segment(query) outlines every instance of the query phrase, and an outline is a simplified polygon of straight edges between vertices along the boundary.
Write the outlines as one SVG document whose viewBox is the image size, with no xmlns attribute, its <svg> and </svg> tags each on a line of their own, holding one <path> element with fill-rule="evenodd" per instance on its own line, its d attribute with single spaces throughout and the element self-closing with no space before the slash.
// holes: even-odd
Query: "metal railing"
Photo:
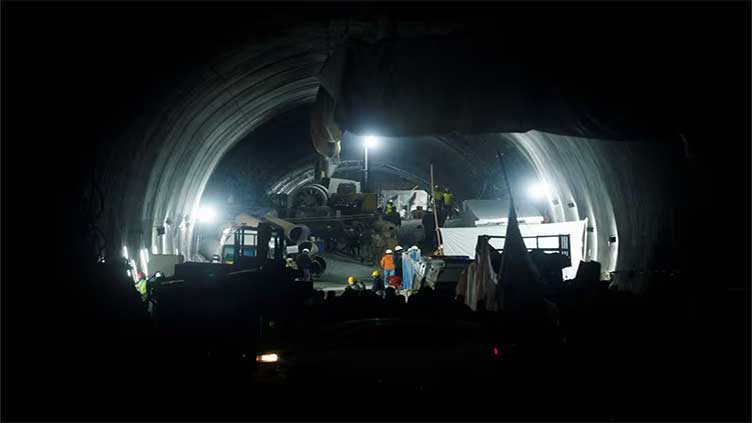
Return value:
<svg viewBox="0 0 752 423">
<path fill-rule="evenodd" d="M 523 236 L 523 241 L 526 239 L 535 239 L 535 247 L 533 248 L 527 247 L 528 251 L 537 250 L 545 252 L 554 252 L 571 257 L 571 252 L 570 235 L 540 235 L 538 236 Z M 558 247 L 554 248 L 540 248 L 540 238 L 554 238 L 558 239 Z M 497 239 L 505 239 L 507 236 L 487 236 L 488 238 Z M 499 252 L 503 252 L 504 248 L 495 248 L 493 249 Z"/>
</svg>

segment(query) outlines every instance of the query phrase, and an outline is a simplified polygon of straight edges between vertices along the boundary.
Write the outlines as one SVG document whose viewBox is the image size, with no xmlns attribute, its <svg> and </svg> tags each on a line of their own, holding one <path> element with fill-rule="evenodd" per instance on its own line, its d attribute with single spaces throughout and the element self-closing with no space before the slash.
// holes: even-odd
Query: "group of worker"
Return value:
<svg viewBox="0 0 752 423">
<path fill-rule="evenodd" d="M 456 213 L 454 205 L 454 195 L 448 186 L 442 191 L 438 184 L 434 186 L 432 194 L 432 201 L 437 209 L 438 210 L 443 210 L 446 214 L 447 218 L 451 218 L 456 217 Z"/>
<path fill-rule="evenodd" d="M 405 252 L 401 246 L 397 245 L 394 249 L 386 249 L 379 263 L 382 271 L 374 270 L 371 275 L 372 281 L 371 291 L 383 294 L 387 286 L 392 287 L 398 292 L 404 288 L 409 289 L 412 281 L 404 281 L 407 284 L 403 284 L 403 255 Z M 365 283 L 359 280 L 353 275 L 348 278 L 348 284 L 347 289 L 362 290 L 366 289 Z M 414 252 L 419 256 L 419 250 L 417 246 L 413 246 L 408 250 L 408 254 Z"/>
<path fill-rule="evenodd" d="M 372 283 L 370 290 L 383 297 L 387 286 L 392 286 L 395 290 L 399 290 L 401 286 L 394 278 L 386 284 L 379 270 L 373 270 L 371 274 Z M 368 289 L 365 283 L 354 276 L 349 276 L 347 282 L 348 283 L 346 290 L 364 291 Z"/>
</svg>

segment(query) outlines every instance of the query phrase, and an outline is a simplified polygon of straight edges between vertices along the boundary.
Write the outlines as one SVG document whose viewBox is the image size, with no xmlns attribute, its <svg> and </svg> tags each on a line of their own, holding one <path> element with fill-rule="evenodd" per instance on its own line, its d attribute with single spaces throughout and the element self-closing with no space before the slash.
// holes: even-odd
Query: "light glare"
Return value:
<svg viewBox="0 0 752 423">
<path fill-rule="evenodd" d="M 530 186 L 528 190 L 528 193 L 531 198 L 535 200 L 540 200 L 544 199 L 548 196 L 550 191 L 548 185 L 544 183 L 537 183 Z"/>
<path fill-rule="evenodd" d="M 211 223 L 215 221 L 217 217 L 217 211 L 214 207 L 208 206 L 202 206 L 199 210 L 199 221 L 205 223 Z"/>
<path fill-rule="evenodd" d="M 376 136 L 372 135 L 366 135 L 364 138 L 364 146 L 369 149 L 372 148 L 376 147 L 378 143 L 378 139 Z"/>
<path fill-rule="evenodd" d="M 148 269 L 148 250 L 144 249 L 140 249 L 140 256 L 142 268 L 145 274 L 147 275 L 149 274 Z"/>
<path fill-rule="evenodd" d="M 137 275 L 137 268 L 136 263 L 134 259 L 130 259 L 130 262 L 129 260 L 132 269 L 131 276 L 134 281 L 134 282 L 138 282 Z"/>
<path fill-rule="evenodd" d="M 258 355 L 256 359 L 257 362 L 270 363 L 277 362 L 279 358 L 277 354 L 273 353 L 269 354 L 266 354 Z"/>
</svg>

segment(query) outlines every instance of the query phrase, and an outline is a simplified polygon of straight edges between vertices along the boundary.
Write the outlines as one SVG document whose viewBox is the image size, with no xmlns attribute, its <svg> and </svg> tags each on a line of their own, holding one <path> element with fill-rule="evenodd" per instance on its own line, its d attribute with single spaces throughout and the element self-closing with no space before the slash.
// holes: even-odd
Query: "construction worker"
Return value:
<svg viewBox="0 0 752 423">
<path fill-rule="evenodd" d="M 158 303 L 157 294 L 158 288 L 162 283 L 165 279 L 165 275 L 161 271 L 157 271 L 152 277 L 146 279 L 146 297 L 147 305 L 149 313 L 154 313 L 155 308 Z"/>
<path fill-rule="evenodd" d="M 438 184 L 434 186 L 432 194 L 432 198 L 434 203 L 438 210 L 439 209 L 443 208 L 444 204 L 443 197 L 443 193 L 440 189 Z"/>
<path fill-rule="evenodd" d="M 311 274 L 310 270 L 312 265 L 312 259 L 310 254 L 310 250 L 306 248 L 296 257 L 296 262 L 297 266 L 302 272 L 303 276 L 303 280 L 307 282 L 311 280 Z"/>
<path fill-rule="evenodd" d="M 431 209 L 429 208 L 423 216 L 421 221 L 424 231 L 424 241 L 426 244 L 428 249 L 431 250 L 436 247 L 436 235 L 435 231 L 436 225 L 435 219 Z"/>
<path fill-rule="evenodd" d="M 396 212 L 396 207 L 393 201 L 391 200 L 390 199 L 387 203 L 385 210 L 385 212 L 388 216 L 388 214 Z"/>
<path fill-rule="evenodd" d="M 399 214 L 395 205 L 392 200 L 389 200 L 386 207 L 385 212 L 385 220 L 391 222 L 397 226 L 401 226 L 401 218 Z"/>
<path fill-rule="evenodd" d="M 288 257 L 287 259 L 286 257 L 286 268 L 292 269 L 293 270 L 298 270 L 298 268 L 297 264 L 293 259 Z"/>
<path fill-rule="evenodd" d="M 383 278 L 378 270 L 374 270 L 371 275 L 372 279 L 372 283 L 371 290 L 379 295 L 383 297 L 385 286 Z"/>
<path fill-rule="evenodd" d="M 444 192 L 443 193 L 443 200 L 444 206 L 446 210 L 447 216 L 448 218 L 452 218 L 454 213 L 453 212 L 453 199 L 454 195 L 451 191 L 447 185 Z"/>
<path fill-rule="evenodd" d="M 364 291 L 366 290 L 366 286 L 363 282 L 358 280 L 355 276 L 349 276 L 347 281 L 348 285 L 345 289 L 352 289 L 356 291 Z"/>
<path fill-rule="evenodd" d="M 134 284 L 136 289 L 141 295 L 143 301 L 146 302 L 147 300 L 147 277 L 143 272 L 139 271 L 137 274 L 138 281 Z"/>
<path fill-rule="evenodd" d="M 384 278 L 387 282 L 389 279 L 389 277 L 395 275 L 395 266 L 393 252 L 391 249 L 387 249 L 384 256 L 381 259 L 380 264 L 383 270 Z"/>
<path fill-rule="evenodd" d="M 423 215 L 424 215 L 425 211 L 422 206 L 418 206 L 417 205 L 416 210 L 412 211 L 412 218 L 415 219 L 422 219 Z"/>
</svg>

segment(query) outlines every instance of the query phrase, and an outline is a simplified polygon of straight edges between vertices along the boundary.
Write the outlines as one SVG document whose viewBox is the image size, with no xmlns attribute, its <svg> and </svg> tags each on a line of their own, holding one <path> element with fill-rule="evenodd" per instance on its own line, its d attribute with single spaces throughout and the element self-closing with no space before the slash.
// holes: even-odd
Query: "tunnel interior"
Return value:
<svg viewBox="0 0 752 423">
<path fill-rule="evenodd" d="M 545 204 L 554 222 L 588 219 L 586 260 L 600 262 L 605 280 L 615 274 L 621 290 L 640 293 L 654 270 L 683 274 L 682 285 L 664 296 L 685 298 L 691 323 L 680 325 L 684 311 L 640 302 L 618 332 L 592 334 L 613 339 L 637 326 L 651 333 L 614 344 L 625 350 L 586 350 L 585 358 L 624 377 L 641 363 L 672 362 L 669 380 L 643 382 L 620 406 L 626 421 L 637 416 L 629 408 L 660 401 L 662 386 L 683 386 L 682 394 L 698 386 L 691 402 L 676 394 L 662 409 L 666 417 L 689 401 L 710 420 L 726 409 L 737 420 L 748 419 L 749 324 L 749 246 L 750 48 L 748 3 L 608 5 L 518 4 L 495 6 L 337 4 L 277 7 L 238 3 L 215 8 L 199 3 L 186 5 L 181 19 L 170 5 L 4 4 L 2 20 L 3 62 L 3 262 L 3 371 L 16 385 L 14 416 L 33 415 L 33 399 L 48 393 L 63 411 L 79 406 L 62 395 L 80 370 L 93 391 L 112 379 L 126 380 L 142 368 L 123 352 L 142 354 L 147 343 L 130 343 L 129 335 L 142 329 L 126 295 L 96 263 L 117 261 L 127 249 L 131 256 L 180 253 L 190 261 L 199 260 L 195 235 L 198 210 L 205 203 L 247 202 L 258 204 L 266 193 L 290 192 L 309 180 L 317 150 L 311 123 L 324 82 L 323 71 L 339 51 L 350 53 L 334 111 L 322 127 L 339 126 L 343 177 L 358 176 L 361 137 L 371 131 L 382 136 L 383 146 L 372 155 L 376 184 L 427 187 L 429 163 L 436 163 L 440 184 L 450 185 L 461 199 L 503 197 L 507 188 L 495 152 L 506 151 L 512 176 L 508 182 L 515 197 L 523 197 L 528 178 L 536 178 L 552 187 Z M 438 47 L 406 62 L 398 54 L 424 42 Z M 484 40 L 470 49 L 440 48 L 466 38 Z M 117 401 L 103 391 L 94 406 L 106 408 Z M 393 89 L 409 79 L 423 91 Z M 227 172 L 240 166 L 248 171 L 238 175 Z M 452 57 L 468 61 L 452 66 Z M 102 365 L 92 371 L 86 361 Z M 602 313 L 618 312 L 611 304 Z M 423 66 L 436 58 L 436 68 Z"/>
<path fill-rule="evenodd" d="M 590 139 L 533 128 L 525 133 L 505 132 L 426 135 L 404 145 L 425 145 L 422 154 L 451 155 L 458 167 L 447 171 L 450 178 L 459 182 L 457 189 L 477 194 L 478 185 L 469 181 L 478 174 L 483 181 L 493 180 L 494 163 L 487 145 L 489 138 L 500 137 L 513 145 L 532 165 L 539 177 L 556 188 L 549 204 L 557 222 L 586 218 L 592 223 L 590 259 L 602 261 L 608 270 L 644 270 L 654 259 L 653 251 L 684 249 L 681 231 L 673 230 L 657 235 L 672 225 L 654 224 L 656 214 L 673 220 L 687 186 L 681 172 L 706 158 L 697 152 L 705 148 L 702 140 L 713 134 L 697 131 L 699 107 L 695 110 L 682 98 L 705 95 L 706 85 L 693 86 L 693 91 L 679 94 L 673 90 L 710 67 L 722 67 L 723 56 L 692 63 L 688 50 L 705 44 L 695 42 L 688 23 L 664 37 L 655 37 L 671 10 L 659 5 L 650 15 L 624 9 L 624 20 L 594 19 L 585 27 L 573 9 L 562 15 L 571 20 L 552 18 L 556 13 L 537 13 L 536 8 L 510 7 L 507 13 L 518 18 L 503 26 L 494 25 L 494 17 L 479 18 L 481 12 L 457 15 L 442 7 L 421 18 L 400 12 L 401 19 L 390 19 L 389 7 L 371 15 L 358 8 L 332 13 L 317 11 L 295 21 L 275 16 L 253 32 L 243 35 L 242 25 L 229 25 L 224 38 L 198 44 L 200 62 L 169 68 L 161 75 L 149 76 L 153 83 L 146 109 L 128 119 L 126 113 L 111 115 L 123 117 L 109 147 L 97 148 L 99 184 L 105 192 L 118 193 L 107 199 L 99 224 L 107 239 L 109 254 L 118 255 L 124 245 L 131 251 L 178 252 L 190 258 L 195 255 L 192 232 L 198 207 L 212 172 L 233 146 L 276 116 L 312 105 L 319 87 L 318 77 L 323 65 L 346 40 L 355 39 L 375 44 L 384 39 L 414 39 L 449 34 L 480 34 L 505 46 L 508 61 L 526 60 L 540 70 L 556 70 L 565 100 L 595 97 L 604 86 L 610 87 L 608 102 L 599 99 L 600 112 L 610 124 L 624 122 L 648 109 L 642 116 L 677 123 L 668 131 L 625 133 L 628 140 Z M 635 103 L 636 94 L 660 86 L 660 100 Z M 426 167 L 419 154 L 409 154 L 414 162 L 403 166 L 420 168 L 424 180 Z M 631 18 L 640 19 L 644 28 L 638 34 L 616 30 L 631 27 Z M 562 27 L 567 21 L 566 34 L 552 44 L 549 29 Z M 536 17 L 538 34 L 530 35 L 527 18 Z M 609 36 L 595 45 L 590 35 L 599 31 Z M 653 165 L 663 160 L 678 164 L 675 170 Z M 346 137 L 359 135 L 345 131 L 343 154 L 351 154 Z M 297 160 L 305 161 L 305 150 L 293 150 Z M 673 48 L 670 58 L 657 56 L 667 47 Z M 668 84 L 677 68 L 682 79 Z M 157 236 L 157 228 L 166 226 L 166 235 Z M 711 158 L 718 151 L 710 149 L 705 157 Z M 702 8 L 696 8 L 691 16 L 701 15 Z M 655 111 L 669 100 L 670 107 Z M 655 246 L 643 247 L 644 239 Z M 604 11 L 613 18 L 615 11 Z"/>
<path fill-rule="evenodd" d="M 669 248 L 675 239 L 661 239 L 666 233 L 643 222 L 631 220 L 639 217 L 622 215 L 621 220 L 626 237 L 624 241 L 619 235 L 613 201 L 619 199 L 618 209 L 626 209 L 638 198 L 655 209 L 642 211 L 651 216 L 660 213 L 670 214 L 672 180 L 670 175 L 643 173 L 639 176 L 652 181 L 650 193 L 642 189 L 643 185 L 632 170 L 637 168 L 658 169 L 657 164 L 669 160 L 681 160 L 682 151 L 676 147 L 656 146 L 645 143 L 625 143 L 571 138 L 536 132 L 525 134 L 491 134 L 467 135 L 451 134 L 437 137 L 383 138 L 378 149 L 370 153 L 376 184 L 385 183 L 388 188 L 416 186 L 428 190 L 428 164 L 437 163 L 437 183 L 443 186 L 451 184 L 461 199 L 507 197 L 504 177 L 495 154 L 504 149 L 513 194 L 519 203 L 527 200 L 526 190 L 532 181 L 544 180 L 554 188 L 546 200 L 548 211 L 556 222 L 589 219 L 587 259 L 604 263 L 604 274 L 617 270 L 619 240 L 625 242 L 623 270 L 653 267 L 654 254 L 647 249 Z M 251 133 L 226 154 L 208 182 L 201 203 L 224 205 L 231 193 L 234 201 L 257 206 L 269 206 L 264 194 L 289 193 L 313 181 L 313 165 L 316 155 L 309 143 L 307 123 L 310 107 L 304 106 L 274 118 Z M 363 140 L 355 134 L 345 134 L 340 158 L 343 164 L 334 175 L 360 180 Z M 673 258 L 662 258 L 664 267 L 677 266 Z M 639 253 L 628 254 L 630 244 L 640 246 Z M 632 168 L 624 167 L 623 156 L 630 156 Z M 649 247 L 641 239 L 660 239 Z M 629 289 L 639 289 L 638 281 L 630 281 Z M 249 187 L 254 192 L 238 192 Z M 641 228 L 627 233 L 629 227 Z"/>
<path fill-rule="evenodd" d="M 479 158 L 492 156 L 499 150 L 507 152 L 506 160 L 510 173 L 523 181 L 514 186 L 514 194 L 524 200 L 524 189 L 536 176 L 527 158 L 506 137 L 493 134 L 474 136 L 457 134 L 442 137 L 380 138 L 379 144 L 371 153 L 369 160 L 374 172 L 375 184 L 395 189 L 399 186 L 406 190 L 416 186 L 427 191 L 430 185 L 429 164 L 436 163 L 437 182 L 442 186 L 451 184 L 461 198 L 494 198 L 499 195 L 506 195 L 505 182 L 499 172 L 498 161 L 479 162 Z M 237 196 L 244 180 L 252 191 L 244 194 L 248 204 L 262 204 L 266 193 L 292 192 L 303 183 L 312 182 L 313 163 L 317 156 L 311 147 L 308 126 L 310 107 L 303 106 L 274 118 L 251 133 L 224 155 L 209 179 L 202 202 L 223 203 L 231 193 Z M 334 176 L 360 180 L 362 176 L 363 147 L 361 137 L 346 133 L 342 143 L 342 149 Z M 295 185 L 290 183 L 301 171 L 312 177 Z M 247 169 L 247 174 L 242 176 L 230 174 L 237 169 Z M 439 170 L 439 162 L 445 168 Z M 282 150 L 285 154 L 274 154 Z"/>
</svg>

